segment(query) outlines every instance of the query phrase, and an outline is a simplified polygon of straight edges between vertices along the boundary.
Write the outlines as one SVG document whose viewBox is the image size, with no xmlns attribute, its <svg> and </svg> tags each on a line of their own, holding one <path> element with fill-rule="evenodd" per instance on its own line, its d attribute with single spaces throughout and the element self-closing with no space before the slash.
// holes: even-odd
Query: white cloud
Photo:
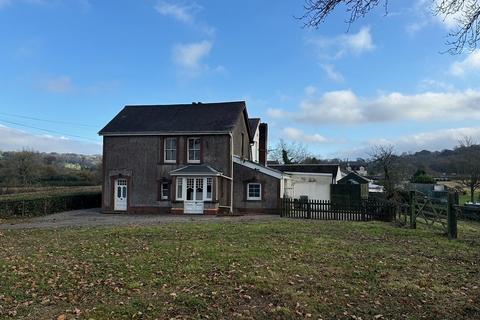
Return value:
<svg viewBox="0 0 480 320">
<path fill-rule="evenodd" d="M 194 24 L 194 12 L 200 8 L 198 6 L 194 5 L 187 6 L 174 3 L 170 3 L 165 1 L 160 1 L 155 5 L 155 9 L 161 14 L 165 16 L 169 16 L 174 18 L 181 22 L 189 24 Z"/>
<path fill-rule="evenodd" d="M 330 64 L 322 64 L 321 67 L 329 79 L 335 82 L 342 82 L 344 81 L 344 77 L 343 76 L 340 72 L 336 71 L 334 66 Z"/>
<path fill-rule="evenodd" d="M 471 136 L 476 140 L 480 140 L 480 127 L 465 127 L 461 128 L 452 128 L 444 129 L 428 132 L 423 132 L 415 134 L 403 136 L 397 139 L 392 140 L 380 139 L 370 141 L 370 144 L 394 144 L 398 152 L 414 152 L 422 150 L 436 150 L 451 149 L 456 146 L 461 138 L 467 136 Z"/>
<path fill-rule="evenodd" d="M 471 90 L 448 92 L 427 92 L 411 95 L 395 92 L 381 94 L 372 98 L 359 97 L 351 90 L 329 91 L 318 97 L 307 97 L 300 103 L 300 107 L 297 111 L 287 112 L 281 109 L 274 109 L 267 113 L 273 117 L 295 119 L 303 122 L 320 123 L 350 124 L 400 121 L 404 120 L 417 121 L 447 121 L 480 119 L 480 91 Z"/>
<path fill-rule="evenodd" d="M 42 80 L 41 87 L 44 89 L 50 92 L 57 93 L 64 93 L 72 91 L 74 88 L 71 78 L 68 76 L 59 76 L 53 78 L 47 79 L 43 81 Z"/>
<path fill-rule="evenodd" d="M 201 42 L 185 44 L 179 44 L 174 47 L 174 61 L 187 72 L 189 72 L 195 75 L 205 69 L 208 69 L 208 66 L 201 61 L 209 55 L 212 48 L 212 42 L 206 40 Z"/>
<path fill-rule="evenodd" d="M 370 31 L 370 27 L 362 27 L 358 33 L 349 35 L 345 35 L 341 38 L 344 43 L 345 47 L 349 48 L 355 53 L 359 53 L 372 50 L 375 48 Z"/>
<path fill-rule="evenodd" d="M 196 14 L 203 9 L 201 6 L 195 3 L 192 3 L 188 5 L 172 2 L 162 1 L 158 1 L 154 7 L 156 11 L 160 14 L 164 16 L 172 17 L 178 21 L 185 24 L 189 25 L 200 31 L 210 37 L 214 36 L 215 32 L 215 28 L 211 26 L 206 23 L 197 21 Z"/>
<path fill-rule="evenodd" d="M 455 62 L 451 65 L 450 71 L 452 75 L 459 76 L 463 76 L 469 72 L 476 72 L 480 71 L 480 50 L 478 49 L 469 54 L 464 60 Z"/>
<path fill-rule="evenodd" d="M 37 135 L 1 125 L 0 126 L 0 135 L 3 139 L 0 139 L 0 150 L 5 151 L 17 151 L 25 149 L 31 149 L 42 152 L 74 153 L 89 154 L 101 154 L 102 150 L 101 143 L 89 142 L 84 142 L 63 137 L 47 135 Z"/>
<path fill-rule="evenodd" d="M 311 96 L 316 94 L 317 90 L 318 89 L 314 86 L 312 85 L 308 85 L 310 86 L 305 87 L 304 91 L 307 96 Z"/>
<path fill-rule="evenodd" d="M 282 134 L 286 139 L 300 142 L 315 143 L 324 143 L 328 141 L 324 136 L 317 134 L 310 135 L 304 133 L 300 130 L 296 128 L 291 127 L 287 127 L 282 129 Z"/>
<path fill-rule="evenodd" d="M 375 47 L 369 27 L 362 27 L 358 33 L 346 34 L 330 38 L 324 37 L 324 36 L 307 39 L 307 42 L 313 45 L 317 49 L 319 57 L 323 59 L 338 59 L 343 57 L 348 54 L 352 54 L 356 55 L 373 50 Z"/>
<path fill-rule="evenodd" d="M 421 80 L 418 85 L 419 89 L 424 91 L 429 90 L 438 90 L 449 91 L 453 91 L 455 90 L 455 86 L 453 84 L 433 79 L 426 78 Z"/>
<path fill-rule="evenodd" d="M 290 113 L 282 109 L 276 108 L 268 108 L 266 112 L 267 116 L 268 116 L 275 119 L 280 119 L 288 117 L 290 114 Z"/>
</svg>

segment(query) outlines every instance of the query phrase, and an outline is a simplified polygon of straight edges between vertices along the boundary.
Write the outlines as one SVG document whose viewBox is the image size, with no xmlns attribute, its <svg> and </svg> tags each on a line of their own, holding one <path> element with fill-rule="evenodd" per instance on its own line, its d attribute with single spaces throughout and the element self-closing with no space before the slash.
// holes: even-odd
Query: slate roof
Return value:
<svg viewBox="0 0 480 320">
<path fill-rule="evenodd" d="M 250 132 L 250 136 L 251 136 L 253 140 L 253 138 L 258 127 L 260 122 L 260 118 L 249 118 L 248 121 L 249 119 Z"/>
<path fill-rule="evenodd" d="M 367 184 L 371 181 L 353 172 L 350 172 L 344 177 L 340 179 L 339 179 L 337 183 L 342 183 L 355 181 L 358 185 L 358 183 L 363 184 Z"/>
<path fill-rule="evenodd" d="M 327 173 L 332 174 L 332 178 L 335 179 L 337 175 L 339 166 L 338 164 L 269 164 L 268 166 L 274 169 L 284 172 L 288 172 L 311 173 Z"/>
<path fill-rule="evenodd" d="M 145 105 L 125 106 L 99 133 L 100 135 L 109 134 L 175 133 L 190 132 L 230 132 L 243 112 L 247 121 L 248 117 L 246 110 L 246 105 L 244 101 L 236 101 L 234 102 L 206 103 L 178 104 L 172 105 Z"/>
<path fill-rule="evenodd" d="M 172 171 L 169 173 L 173 176 L 178 175 L 190 175 L 194 174 L 205 175 L 221 175 L 221 172 L 218 171 L 210 166 L 206 165 L 188 165 L 186 166 Z"/>
</svg>

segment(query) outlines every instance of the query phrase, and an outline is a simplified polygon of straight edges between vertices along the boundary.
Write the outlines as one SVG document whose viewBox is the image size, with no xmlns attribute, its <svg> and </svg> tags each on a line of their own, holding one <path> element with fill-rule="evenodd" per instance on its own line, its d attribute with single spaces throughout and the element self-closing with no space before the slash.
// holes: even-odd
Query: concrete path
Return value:
<svg viewBox="0 0 480 320">
<path fill-rule="evenodd" d="M 169 223 L 210 222 L 236 222 L 263 221 L 280 219 L 279 215 L 251 215 L 228 217 L 224 217 L 197 215 L 150 215 L 128 214 L 102 214 L 99 209 L 89 209 L 85 210 L 77 210 L 53 214 L 45 216 L 25 219 L 5 220 L 0 220 L 0 230 L 19 229 L 51 229 L 69 227 L 86 227 L 109 226 L 124 226 L 147 225 L 153 225 Z"/>
</svg>

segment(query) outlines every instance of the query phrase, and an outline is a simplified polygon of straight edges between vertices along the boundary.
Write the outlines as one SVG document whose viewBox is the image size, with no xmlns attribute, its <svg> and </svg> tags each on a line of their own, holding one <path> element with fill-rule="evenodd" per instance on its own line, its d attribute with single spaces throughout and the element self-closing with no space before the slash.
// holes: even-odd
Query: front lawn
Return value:
<svg viewBox="0 0 480 320">
<path fill-rule="evenodd" d="M 280 221 L 241 223 L 196 223 L 170 224 L 152 227 L 84 228 L 56 230 L 0 231 L 0 318 L 49 319 L 167 319 L 176 317 L 180 319 L 289 319 L 293 318 L 336 319 L 480 319 L 480 224 L 459 225 L 460 240 L 451 241 L 431 230 L 420 227 L 416 230 L 402 229 L 382 222 L 341 222 L 285 220 Z"/>
</svg>

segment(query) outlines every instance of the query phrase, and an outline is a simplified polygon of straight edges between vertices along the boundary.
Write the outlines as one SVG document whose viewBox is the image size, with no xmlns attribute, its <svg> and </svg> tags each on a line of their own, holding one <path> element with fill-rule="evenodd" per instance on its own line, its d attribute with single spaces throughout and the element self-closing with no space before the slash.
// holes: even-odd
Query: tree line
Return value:
<svg viewBox="0 0 480 320">
<path fill-rule="evenodd" d="M 0 152 L 0 186 L 7 187 L 51 186 L 80 186 L 97 185 L 101 184 L 101 156 L 92 156 L 73 154 L 43 153 L 28 150 L 18 151 Z"/>
<path fill-rule="evenodd" d="M 310 153 L 305 145 L 300 143 L 280 141 L 276 146 L 269 151 L 269 156 L 272 161 L 288 164 L 296 163 L 300 164 L 331 163 L 339 164 L 344 171 L 347 165 L 355 164 L 367 168 L 369 177 L 377 181 L 384 186 L 388 197 L 393 197 L 396 189 L 402 182 L 430 183 L 435 182 L 434 178 L 455 180 L 461 190 L 467 189 L 470 195 L 471 201 L 475 202 L 474 195 L 476 191 L 480 189 L 480 144 L 476 143 L 472 137 L 464 137 L 459 142 L 457 146 L 451 150 L 433 151 L 424 150 L 413 153 L 397 153 L 394 145 L 378 145 L 372 146 L 367 158 L 347 159 L 323 159 Z"/>
</svg>

